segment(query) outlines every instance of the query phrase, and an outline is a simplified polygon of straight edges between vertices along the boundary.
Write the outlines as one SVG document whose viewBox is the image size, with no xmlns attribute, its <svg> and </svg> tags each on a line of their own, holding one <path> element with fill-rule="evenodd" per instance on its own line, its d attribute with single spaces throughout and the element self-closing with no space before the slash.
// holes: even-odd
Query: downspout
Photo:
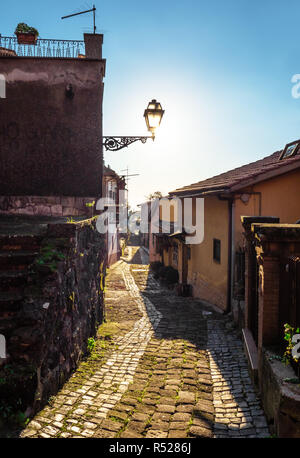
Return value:
<svg viewBox="0 0 300 458">
<path fill-rule="evenodd" d="M 218 198 L 221 200 L 228 200 L 228 249 L 227 282 L 227 293 L 226 308 L 223 314 L 230 314 L 231 310 L 232 284 L 233 272 L 232 273 L 233 265 L 233 249 L 232 244 L 233 240 L 233 236 L 232 232 L 233 228 L 233 205 L 234 199 L 232 196 L 228 197 L 223 197 L 219 195 Z"/>
<path fill-rule="evenodd" d="M 226 307 L 225 314 L 231 313 L 232 284 L 233 272 L 232 273 L 233 263 L 233 249 L 232 245 L 233 239 L 232 233 L 233 225 L 233 204 L 234 200 L 232 198 L 228 199 L 228 266 L 227 289 L 227 303 Z"/>
<path fill-rule="evenodd" d="M 234 196 L 225 197 L 220 195 L 217 197 L 221 200 L 228 200 L 228 219 L 229 217 L 228 226 L 228 268 L 227 291 L 227 303 L 226 307 L 225 314 L 229 314 L 232 310 L 233 290 L 234 268 L 235 259 L 234 244 L 234 228 L 235 228 L 233 220 L 234 216 Z M 259 198 L 259 216 L 261 216 L 262 206 L 262 197 L 261 192 L 245 192 L 245 194 L 253 195 L 257 195 Z"/>
</svg>

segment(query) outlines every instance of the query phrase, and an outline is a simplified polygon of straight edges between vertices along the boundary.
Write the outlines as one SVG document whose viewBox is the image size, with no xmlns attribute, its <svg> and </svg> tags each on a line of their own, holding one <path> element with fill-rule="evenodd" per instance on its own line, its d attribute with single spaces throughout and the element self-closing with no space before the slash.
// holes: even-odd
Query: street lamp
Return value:
<svg viewBox="0 0 300 458">
<path fill-rule="evenodd" d="M 164 110 L 162 110 L 161 104 L 154 99 L 148 104 L 148 106 L 146 110 L 145 109 L 144 115 L 148 131 L 152 132 L 152 137 L 154 141 L 155 135 L 155 129 L 160 125 L 164 112 Z"/>
<path fill-rule="evenodd" d="M 155 129 L 160 125 L 164 112 L 162 108 L 160 103 L 153 99 L 148 105 L 147 109 L 144 111 L 144 115 L 148 131 L 153 135 L 149 136 L 120 136 L 116 137 L 110 136 L 104 136 L 103 146 L 110 151 L 116 151 L 128 146 L 133 143 L 137 141 L 141 141 L 142 143 L 146 143 L 147 139 L 150 138 L 154 141 L 155 137 Z"/>
</svg>

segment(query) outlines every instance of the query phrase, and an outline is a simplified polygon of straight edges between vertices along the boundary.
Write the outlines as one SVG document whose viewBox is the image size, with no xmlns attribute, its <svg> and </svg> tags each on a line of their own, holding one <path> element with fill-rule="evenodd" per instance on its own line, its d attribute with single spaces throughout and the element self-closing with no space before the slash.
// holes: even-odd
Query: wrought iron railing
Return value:
<svg viewBox="0 0 300 458">
<path fill-rule="evenodd" d="M 37 39 L 36 43 L 31 45 L 25 44 L 19 44 L 16 37 L 6 37 L 0 35 L 0 47 L 12 50 L 19 56 L 25 57 L 52 58 L 78 58 L 85 53 L 85 46 L 84 41 L 74 40 L 43 39 Z"/>
</svg>

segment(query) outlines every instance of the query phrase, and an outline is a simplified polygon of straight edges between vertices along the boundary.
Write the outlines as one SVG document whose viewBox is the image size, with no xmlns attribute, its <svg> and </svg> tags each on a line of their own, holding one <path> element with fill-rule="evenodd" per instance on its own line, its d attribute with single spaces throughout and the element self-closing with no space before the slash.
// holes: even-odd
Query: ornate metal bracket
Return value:
<svg viewBox="0 0 300 458">
<path fill-rule="evenodd" d="M 107 137 L 103 137 L 104 141 L 103 142 L 103 146 L 107 149 L 105 150 L 113 151 L 117 151 L 125 147 L 127 147 L 131 144 L 137 141 L 141 141 L 142 143 L 146 143 L 147 139 L 149 138 L 154 140 L 154 136 L 150 136 L 136 137 L 132 136 L 128 137 L 123 136 L 119 137 L 105 136 Z"/>
</svg>

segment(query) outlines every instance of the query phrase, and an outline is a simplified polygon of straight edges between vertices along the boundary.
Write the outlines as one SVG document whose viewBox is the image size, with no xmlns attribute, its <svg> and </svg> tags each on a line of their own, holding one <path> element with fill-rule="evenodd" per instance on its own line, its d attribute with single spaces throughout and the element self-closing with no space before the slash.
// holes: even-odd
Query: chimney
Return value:
<svg viewBox="0 0 300 458">
<path fill-rule="evenodd" d="M 97 59 L 101 60 L 102 58 L 102 50 L 103 38 L 103 34 L 86 34 L 85 32 L 84 36 L 85 48 L 85 56 L 88 60 L 88 58 L 93 59 Z"/>
</svg>

